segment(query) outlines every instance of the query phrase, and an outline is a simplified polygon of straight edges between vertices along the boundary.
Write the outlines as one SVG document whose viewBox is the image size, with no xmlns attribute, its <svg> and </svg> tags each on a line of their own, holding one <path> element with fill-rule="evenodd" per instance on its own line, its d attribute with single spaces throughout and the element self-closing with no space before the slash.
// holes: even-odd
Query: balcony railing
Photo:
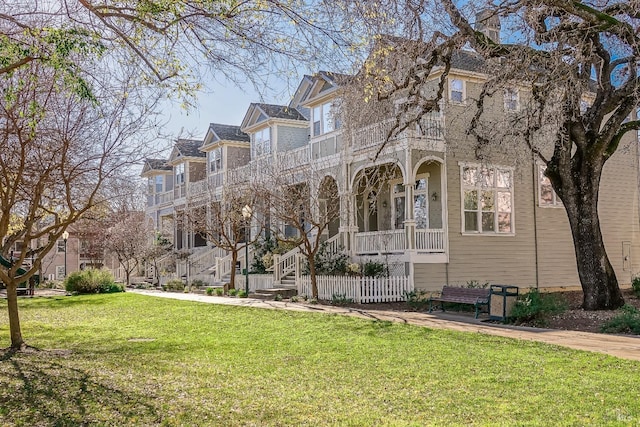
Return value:
<svg viewBox="0 0 640 427">
<path fill-rule="evenodd" d="M 387 140 L 389 133 L 395 124 L 395 119 L 390 119 L 357 130 L 352 133 L 352 146 L 353 150 L 360 150 L 380 145 Z M 406 129 L 397 135 L 392 136 L 389 142 L 396 141 L 400 139 L 411 137 L 421 138 L 444 139 L 444 122 L 443 117 L 440 113 L 434 112 L 424 117 L 420 122 L 420 126 L 416 125 Z"/>
<path fill-rule="evenodd" d="M 188 197 L 195 197 L 205 195 L 208 193 L 208 181 L 206 179 L 194 182 L 188 183 Z"/>
<path fill-rule="evenodd" d="M 215 189 L 223 186 L 224 180 L 224 173 L 222 172 L 217 172 L 208 176 L 208 182 L 209 186 L 211 189 Z"/>
<path fill-rule="evenodd" d="M 310 146 L 305 144 L 305 146 L 292 150 L 277 153 L 277 163 L 280 170 L 287 170 L 306 165 L 310 162 Z"/>
</svg>

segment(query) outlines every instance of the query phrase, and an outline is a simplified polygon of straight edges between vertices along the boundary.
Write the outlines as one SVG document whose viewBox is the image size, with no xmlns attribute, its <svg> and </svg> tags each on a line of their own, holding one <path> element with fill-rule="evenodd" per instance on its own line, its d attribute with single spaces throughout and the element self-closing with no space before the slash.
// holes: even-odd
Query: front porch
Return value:
<svg viewBox="0 0 640 427">
<path fill-rule="evenodd" d="M 446 238 L 444 229 L 415 229 L 412 236 L 407 235 L 409 231 L 404 229 L 390 230 L 367 232 L 358 232 L 354 233 L 354 242 L 353 249 L 354 255 L 360 256 L 367 255 L 404 254 L 410 251 L 417 253 L 428 254 L 439 254 L 446 253 Z"/>
</svg>

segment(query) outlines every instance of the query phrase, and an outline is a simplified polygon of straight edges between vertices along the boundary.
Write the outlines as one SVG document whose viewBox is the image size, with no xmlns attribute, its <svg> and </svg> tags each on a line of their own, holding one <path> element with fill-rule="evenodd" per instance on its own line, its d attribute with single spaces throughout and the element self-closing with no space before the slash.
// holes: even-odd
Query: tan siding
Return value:
<svg viewBox="0 0 640 427">
<path fill-rule="evenodd" d="M 414 285 L 417 290 L 428 292 L 441 290 L 443 285 L 447 284 L 446 275 L 446 264 L 414 264 Z"/>
</svg>

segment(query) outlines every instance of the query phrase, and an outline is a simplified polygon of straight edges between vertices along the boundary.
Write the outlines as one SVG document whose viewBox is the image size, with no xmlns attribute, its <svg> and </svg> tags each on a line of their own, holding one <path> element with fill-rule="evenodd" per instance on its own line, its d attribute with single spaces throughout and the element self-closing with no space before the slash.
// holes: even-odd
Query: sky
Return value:
<svg viewBox="0 0 640 427">
<path fill-rule="evenodd" d="M 239 88 L 235 83 L 229 82 L 212 81 L 204 82 L 205 88 L 197 94 L 197 104 L 194 108 L 187 110 L 181 108 L 178 102 L 165 102 L 163 106 L 163 118 L 167 123 L 163 133 L 175 138 L 179 136 L 200 138 L 204 136 L 211 122 L 232 125 L 240 125 L 250 104 L 254 102 L 262 102 L 287 106 L 293 93 L 297 87 L 288 87 L 286 82 L 275 77 L 270 79 L 270 87 L 262 91 L 257 90 L 249 84 Z"/>
</svg>

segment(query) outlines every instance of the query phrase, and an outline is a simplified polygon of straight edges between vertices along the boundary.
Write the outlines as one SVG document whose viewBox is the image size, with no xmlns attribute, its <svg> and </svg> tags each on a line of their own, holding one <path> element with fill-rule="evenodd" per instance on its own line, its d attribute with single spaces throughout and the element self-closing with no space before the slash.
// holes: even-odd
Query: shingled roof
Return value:
<svg viewBox="0 0 640 427">
<path fill-rule="evenodd" d="M 198 149 L 202 146 L 202 141 L 200 140 L 179 139 L 175 144 L 175 148 L 181 156 L 186 157 L 206 157 L 206 154 Z"/>
<path fill-rule="evenodd" d="M 241 131 L 239 126 L 222 124 L 214 123 L 210 123 L 209 129 L 221 140 L 236 141 L 241 141 L 246 142 L 250 141 L 249 135 Z"/>
<path fill-rule="evenodd" d="M 159 170 L 168 171 L 172 170 L 172 166 L 168 165 L 166 159 L 145 159 L 145 166 L 146 164 L 148 170 Z"/>
<path fill-rule="evenodd" d="M 481 72 L 485 71 L 485 60 L 481 56 L 474 52 L 465 50 L 458 50 L 453 52 L 451 58 L 451 69 L 457 69 L 475 72 Z"/>
<path fill-rule="evenodd" d="M 260 108 L 268 117 L 273 118 L 285 119 L 294 120 L 307 120 L 297 109 L 287 106 L 270 104 L 256 103 L 253 104 L 254 105 Z"/>
</svg>

